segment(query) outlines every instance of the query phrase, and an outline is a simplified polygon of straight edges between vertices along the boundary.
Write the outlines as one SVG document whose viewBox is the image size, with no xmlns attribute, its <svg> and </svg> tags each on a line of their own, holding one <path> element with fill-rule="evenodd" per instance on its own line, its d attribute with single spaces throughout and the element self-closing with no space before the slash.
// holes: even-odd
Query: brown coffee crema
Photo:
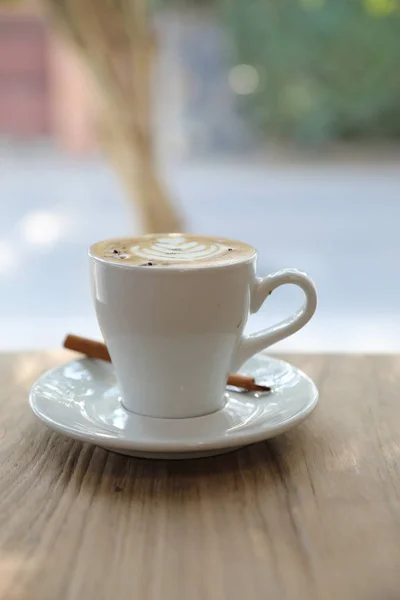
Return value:
<svg viewBox="0 0 400 600">
<path fill-rule="evenodd" d="M 254 257 L 256 250 L 251 246 L 242 242 L 228 239 L 186 234 L 153 234 L 133 238 L 116 238 L 96 243 L 90 249 L 90 255 L 115 263 L 136 266 L 151 267 L 153 266 L 171 268 L 175 267 L 190 268 L 219 266 L 237 263 Z"/>
</svg>

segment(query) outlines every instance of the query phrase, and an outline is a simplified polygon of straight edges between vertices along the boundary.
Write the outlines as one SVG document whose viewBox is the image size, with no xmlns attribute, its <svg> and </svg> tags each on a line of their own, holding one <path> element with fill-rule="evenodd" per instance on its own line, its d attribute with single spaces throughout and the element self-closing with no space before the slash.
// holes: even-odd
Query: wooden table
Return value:
<svg viewBox="0 0 400 600">
<path fill-rule="evenodd" d="M 49 353 L 2 355 L 0 359 L 1 394 L 0 405 L 0 600 L 243 600 L 285 599 L 304 600 L 397 600 L 400 596 L 400 357 L 304 356 L 288 357 L 316 380 L 321 392 L 321 404 L 304 424 L 282 437 L 216 458 L 182 462 L 145 461 L 121 456 L 54 434 L 32 416 L 26 400 L 31 383 L 46 369 L 72 357 L 68 352 Z"/>
</svg>

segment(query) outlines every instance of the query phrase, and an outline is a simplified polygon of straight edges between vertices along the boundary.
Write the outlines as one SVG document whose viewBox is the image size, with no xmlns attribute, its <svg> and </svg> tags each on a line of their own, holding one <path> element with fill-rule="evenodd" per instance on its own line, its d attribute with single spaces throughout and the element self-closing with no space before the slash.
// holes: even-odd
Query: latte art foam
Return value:
<svg viewBox="0 0 400 600">
<path fill-rule="evenodd" d="M 247 244 L 232 240 L 182 234 L 166 234 L 162 235 L 149 235 L 136 238 L 120 238 L 99 242 L 91 247 L 90 255 L 116 263 L 147 267 L 155 266 L 168 267 L 175 267 L 181 265 L 188 268 L 193 267 L 229 264 L 252 258 L 255 254 L 255 249 Z"/>
<path fill-rule="evenodd" d="M 182 236 L 177 238 L 169 237 L 156 238 L 151 244 L 150 247 L 146 244 L 139 244 L 131 248 L 130 251 L 133 255 L 155 261 L 159 260 L 172 262 L 195 261 L 214 258 L 222 255 L 229 251 L 229 247 L 222 243 L 210 241 L 206 243 L 202 243 L 196 240 L 189 240 Z"/>
</svg>

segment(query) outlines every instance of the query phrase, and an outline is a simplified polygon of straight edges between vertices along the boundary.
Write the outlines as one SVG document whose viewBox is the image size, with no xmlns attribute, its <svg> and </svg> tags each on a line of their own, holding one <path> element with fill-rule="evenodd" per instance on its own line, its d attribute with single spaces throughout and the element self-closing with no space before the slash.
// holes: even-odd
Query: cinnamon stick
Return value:
<svg viewBox="0 0 400 600">
<path fill-rule="evenodd" d="M 86 355 L 87 357 L 92 358 L 101 359 L 108 362 L 112 362 L 107 348 L 105 344 L 94 340 L 71 334 L 68 334 L 65 339 L 63 344 L 64 348 L 76 351 Z"/>
<path fill-rule="evenodd" d="M 64 348 L 76 351 L 86 355 L 87 357 L 105 360 L 105 361 L 112 362 L 107 348 L 105 344 L 94 340 L 71 334 L 68 334 L 65 339 L 63 344 Z M 248 391 L 270 391 L 270 387 L 259 385 L 255 383 L 254 378 L 237 374 L 229 374 L 227 384 L 236 387 L 242 388 Z"/>
</svg>

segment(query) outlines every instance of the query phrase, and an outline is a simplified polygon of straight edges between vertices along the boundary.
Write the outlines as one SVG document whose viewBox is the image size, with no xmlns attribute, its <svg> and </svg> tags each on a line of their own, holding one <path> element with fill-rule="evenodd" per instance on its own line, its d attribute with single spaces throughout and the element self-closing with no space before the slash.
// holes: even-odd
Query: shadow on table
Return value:
<svg viewBox="0 0 400 600">
<path fill-rule="evenodd" d="M 66 485 L 80 493 L 88 493 L 100 496 L 114 496 L 130 501 L 138 494 L 143 501 L 166 499 L 170 502 L 194 499 L 207 491 L 207 497 L 218 496 L 242 489 L 269 485 L 282 487 L 287 493 L 294 487 L 291 483 L 291 475 L 304 460 L 303 448 L 310 443 L 311 430 L 301 426 L 297 430 L 268 441 L 256 444 L 219 456 L 209 458 L 186 460 L 159 460 L 139 459 L 116 454 L 88 444 L 84 444 L 47 431 L 43 433 L 44 438 L 51 436 L 52 453 L 47 468 L 57 472 L 56 477 L 62 479 Z"/>
</svg>

